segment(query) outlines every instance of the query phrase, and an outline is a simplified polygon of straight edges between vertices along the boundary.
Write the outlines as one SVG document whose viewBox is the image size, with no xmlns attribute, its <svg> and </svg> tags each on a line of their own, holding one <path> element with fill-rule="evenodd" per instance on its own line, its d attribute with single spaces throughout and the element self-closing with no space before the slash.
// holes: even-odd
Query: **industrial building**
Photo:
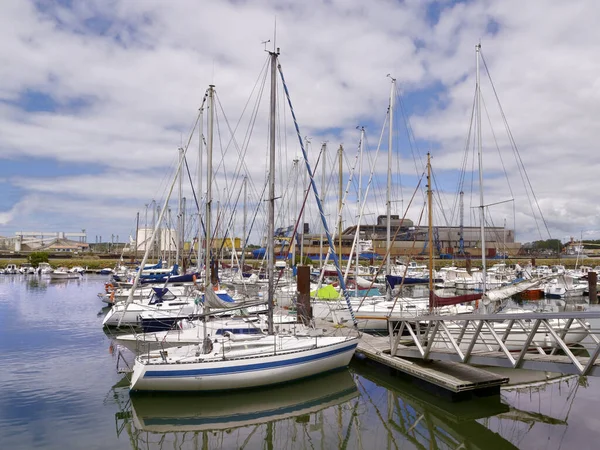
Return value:
<svg viewBox="0 0 600 450">
<path fill-rule="evenodd" d="M 481 256 L 481 229 L 477 227 L 435 226 L 433 232 L 434 252 L 436 256 L 446 257 L 461 256 Z M 402 220 L 396 215 L 392 215 L 390 223 L 392 241 L 391 248 L 391 256 L 413 256 L 427 253 L 427 247 L 429 239 L 429 230 L 427 226 L 415 226 L 412 220 L 406 219 Z M 521 248 L 521 244 L 515 241 L 514 230 L 506 229 L 502 227 L 485 227 L 486 256 L 490 257 L 503 256 L 516 256 Z M 360 240 L 365 241 L 371 241 L 372 251 L 383 257 L 387 250 L 387 216 L 378 216 L 376 224 L 366 224 L 360 226 Z M 304 244 L 305 254 L 318 256 L 320 247 L 320 235 L 312 234 L 306 234 Z M 356 232 L 357 226 L 351 226 L 344 230 L 341 237 L 342 255 L 349 254 Z M 336 246 L 340 239 L 339 235 L 335 240 Z M 323 246 L 327 252 L 327 243 L 323 242 Z"/>
<path fill-rule="evenodd" d="M 30 231 L 27 232 L 21 231 L 15 233 L 15 237 L 12 241 L 13 246 L 15 252 L 28 252 L 39 251 L 58 252 L 73 253 L 87 251 L 89 247 L 85 230 L 81 232 Z"/>
</svg>

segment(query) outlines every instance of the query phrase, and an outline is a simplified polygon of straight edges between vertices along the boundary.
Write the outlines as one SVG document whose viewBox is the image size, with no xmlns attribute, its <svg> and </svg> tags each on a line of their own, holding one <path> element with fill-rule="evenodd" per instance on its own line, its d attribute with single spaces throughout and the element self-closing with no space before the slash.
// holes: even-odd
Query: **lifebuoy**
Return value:
<svg viewBox="0 0 600 450">
<path fill-rule="evenodd" d="M 113 292 L 114 290 L 114 285 L 113 287 L 112 283 L 105 283 L 105 292 L 108 293 L 112 290 Z"/>
</svg>

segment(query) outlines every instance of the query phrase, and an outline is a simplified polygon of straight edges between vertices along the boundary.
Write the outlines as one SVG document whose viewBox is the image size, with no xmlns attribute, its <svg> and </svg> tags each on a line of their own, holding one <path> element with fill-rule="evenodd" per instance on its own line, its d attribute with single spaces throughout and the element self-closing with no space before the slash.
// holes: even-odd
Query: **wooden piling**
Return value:
<svg viewBox="0 0 600 450">
<path fill-rule="evenodd" d="M 310 303 L 310 270 L 309 266 L 297 266 L 297 288 L 298 292 L 297 309 L 297 319 L 298 323 L 308 324 L 312 318 L 312 309 Z"/>
<path fill-rule="evenodd" d="M 217 259 L 213 259 L 212 261 L 211 259 L 211 268 L 210 279 L 211 283 L 214 287 L 218 285 L 219 278 L 218 273 L 218 261 Z"/>
<path fill-rule="evenodd" d="M 598 304 L 597 287 L 597 273 L 595 272 L 590 271 L 589 273 L 588 271 L 588 282 L 589 296 L 589 300 L 590 304 Z"/>
</svg>

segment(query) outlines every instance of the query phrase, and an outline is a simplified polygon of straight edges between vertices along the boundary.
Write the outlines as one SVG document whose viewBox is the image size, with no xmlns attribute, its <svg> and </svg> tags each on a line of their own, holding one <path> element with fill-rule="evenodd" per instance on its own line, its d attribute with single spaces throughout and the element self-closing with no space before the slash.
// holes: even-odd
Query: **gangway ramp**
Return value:
<svg viewBox="0 0 600 450">
<path fill-rule="evenodd" d="M 528 312 L 492 314 L 468 314 L 445 316 L 428 315 L 410 319 L 393 315 L 388 318 L 390 346 L 390 354 L 398 357 L 429 361 L 447 361 L 480 365 L 541 370 L 569 374 L 600 376 L 600 364 L 597 359 L 600 354 L 600 329 L 593 329 L 590 320 L 600 319 L 600 311 L 552 313 Z"/>
</svg>

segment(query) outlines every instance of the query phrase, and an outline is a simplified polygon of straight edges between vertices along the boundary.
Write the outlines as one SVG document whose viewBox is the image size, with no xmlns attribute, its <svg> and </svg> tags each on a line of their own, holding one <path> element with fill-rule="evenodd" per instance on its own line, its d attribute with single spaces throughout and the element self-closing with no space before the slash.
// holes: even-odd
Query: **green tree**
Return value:
<svg viewBox="0 0 600 450">
<path fill-rule="evenodd" d="M 558 239 L 547 239 L 549 240 L 545 240 L 535 241 L 533 243 L 533 247 L 536 249 L 545 249 L 555 251 L 560 251 L 560 250 L 563 246 L 560 240 Z"/>
<path fill-rule="evenodd" d="M 28 259 L 30 263 L 31 263 L 33 267 L 37 268 L 40 263 L 44 262 L 48 262 L 48 253 L 46 252 L 34 252 L 29 255 Z"/>
</svg>

